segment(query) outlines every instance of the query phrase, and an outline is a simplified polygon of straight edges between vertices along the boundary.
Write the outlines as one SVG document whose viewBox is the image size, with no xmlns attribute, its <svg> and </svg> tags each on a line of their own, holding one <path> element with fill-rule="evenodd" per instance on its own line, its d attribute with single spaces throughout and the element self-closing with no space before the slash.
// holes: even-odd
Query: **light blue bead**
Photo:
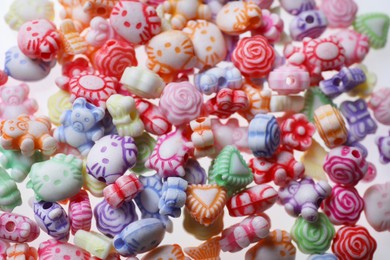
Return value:
<svg viewBox="0 0 390 260">
<path fill-rule="evenodd" d="M 181 216 L 181 208 L 185 205 L 186 199 L 186 190 L 188 185 L 187 181 L 179 177 L 168 177 L 166 181 L 163 183 L 162 196 L 159 201 L 159 212 L 161 215 L 165 215 L 177 218 Z"/>
<path fill-rule="evenodd" d="M 307 260 L 337 260 L 337 258 L 334 254 L 328 253 L 324 253 L 326 254 L 318 254 L 310 255 Z"/>
</svg>

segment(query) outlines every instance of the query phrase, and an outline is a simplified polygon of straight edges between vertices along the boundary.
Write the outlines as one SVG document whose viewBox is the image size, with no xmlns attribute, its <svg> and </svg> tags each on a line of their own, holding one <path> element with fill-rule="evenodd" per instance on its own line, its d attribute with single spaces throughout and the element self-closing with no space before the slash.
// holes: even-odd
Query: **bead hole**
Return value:
<svg viewBox="0 0 390 260">
<path fill-rule="evenodd" d="M 13 232 L 15 228 L 15 223 L 11 221 L 10 221 L 6 223 L 5 227 L 8 232 Z"/>
<path fill-rule="evenodd" d="M 224 77 L 220 77 L 219 79 L 218 77 L 218 85 L 220 86 L 224 86 L 226 83 L 226 79 Z"/>
<path fill-rule="evenodd" d="M 295 84 L 295 78 L 291 76 L 288 76 L 286 79 L 286 84 L 290 86 Z"/>
<path fill-rule="evenodd" d="M 310 15 L 306 17 L 305 20 L 306 22 L 310 24 L 314 22 L 314 17 L 311 15 Z"/>
<path fill-rule="evenodd" d="M 53 204 L 51 203 L 53 202 L 45 202 L 42 207 L 44 208 L 42 209 L 46 209 L 44 210 L 51 208 Z"/>
<path fill-rule="evenodd" d="M 352 151 L 352 156 L 356 158 L 360 158 L 360 154 L 359 151 L 355 150 Z"/>
</svg>

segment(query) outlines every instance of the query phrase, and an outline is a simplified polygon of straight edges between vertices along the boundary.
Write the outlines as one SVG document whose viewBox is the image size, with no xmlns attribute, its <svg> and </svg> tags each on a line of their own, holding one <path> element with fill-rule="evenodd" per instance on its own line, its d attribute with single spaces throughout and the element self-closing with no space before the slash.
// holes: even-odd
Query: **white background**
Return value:
<svg viewBox="0 0 390 260">
<path fill-rule="evenodd" d="M 371 50 L 364 62 L 364 64 L 368 66 L 370 71 L 374 71 L 378 77 L 377 88 L 390 87 L 389 66 L 390 68 L 390 43 L 387 47 L 381 50 Z M 56 77 L 60 75 L 60 68 L 57 66 L 46 79 L 36 83 L 29 83 L 30 89 L 30 96 L 36 98 L 39 103 L 40 108 L 37 114 L 47 114 L 47 100 L 50 95 L 57 91 L 54 81 Z M 378 173 L 377 177 L 372 183 L 382 183 L 390 181 L 390 164 L 386 165 L 379 164 L 379 154 L 377 148 L 374 142 L 375 137 L 381 135 L 387 135 L 390 129 L 388 126 L 379 125 L 378 132 L 374 135 L 369 136 L 362 142 L 369 150 L 368 160 L 376 165 Z M 4 53 L 8 48 L 17 44 L 16 40 L 17 32 L 11 30 L 5 22 L 3 18 L 10 5 L 13 0 L 1 0 L 0 5 L 0 68 L 3 69 L 4 63 Z M 203 242 L 196 239 L 191 235 L 184 231 L 182 225 L 182 217 L 174 221 L 174 230 L 173 234 L 166 234 L 163 244 L 179 243 L 182 247 L 195 246 Z M 373 259 L 389 259 L 390 251 L 390 232 L 377 233 L 368 224 L 363 213 L 358 224 L 367 227 L 371 234 L 379 244 Z M 272 229 L 283 229 L 289 231 L 293 224 L 294 218 L 288 216 L 283 207 L 276 205 L 266 212 L 271 217 L 272 223 Z M 355 0 L 359 7 L 359 14 L 378 11 L 390 13 L 390 1 L 384 0 Z M 23 197 L 23 206 L 17 207 L 14 212 L 22 214 L 33 218 L 33 214 L 31 209 L 28 204 L 28 200 L 33 196 L 33 192 L 25 188 L 25 181 L 19 187 Z M 243 259 L 247 248 L 235 254 L 225 253 L 220 254 L 222 259 Z M 225 214 L 225 228 L 240 221 L 240 218 L 232 218 L 227 214 Z M 372 184 L 364 184 L 360 183 L 357 187 L 361 196 L 363 196 L 364 192 Z M 141 50 L 137 50 L 138 61 L 140 66 L 145 66 L 145 60 Z M 43 231 L 41 235 L 38 240 L 34 241 L 31 245 L 36 246 L 41 242 L 49 238 Z M 282 11 L 283 18 L 287 26 L 291 17 Z M 305 259 L 308 257 L 297 250 L 297 259 Z M 335 101 L 339 104 L 343 100 L 350 97 L 343 95 Z M 56 2 L 56 22 L 59 19 L 58 14 L 59 7 Z M 8 84 L 17 84 L 17 81 L 10 79 Z M 207 160 L 202 160 L 207 170 L 208 165 Z M 102 199 L 93 199 L 94 205 Z M 69 242 L 73 242 L 72 236 Z"/>
</svg>

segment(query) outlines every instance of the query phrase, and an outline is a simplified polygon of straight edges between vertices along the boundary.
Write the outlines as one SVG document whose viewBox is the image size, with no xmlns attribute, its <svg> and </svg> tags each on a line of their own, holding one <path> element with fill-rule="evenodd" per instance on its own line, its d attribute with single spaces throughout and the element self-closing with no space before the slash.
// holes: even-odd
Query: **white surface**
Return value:
<svg viewBox="0 0 390 260">
<path fill-rule="evenodd" d="M 390 87 L 389 67 L 390 65 L 390 43 L 386 48 L 381 50 L 371 50 L 364 62 L 369 68 L 377 74 L 378 78 L 377 88 L 384 87 Z M 56 92 L 57 88 L 54 83 L 56 76 L 60 75 L 60 68 L 57 66 L 46 79 L 36 83 L 29 83 L 30 89 L 30 96 L 35 98 L 39 101 L 40 107 L 38 114 L 47 114 L 47 100 L 50 95 Z M 377 166 L 378 174 L 373 183 L 381 183 L 390 181 L 390 164 L 384 165 L 379 163 L 377 146 L 374 143 L 375 136 L 388 134 L 390 127 L 379 125 L 378 132 L 374 135 L 369 136 L 362 142 L 369 150 L 368 161 L 372 162 Z M 16 45 L 16 38 L 17 32 L 10 29 L 5 23 L 3 18 L 12 0 L 1 0 L 0 5 L 0 68 L 3 68 L 5 51 L 10 47 Z M 184 231 L 182 225 L 182 218 L 174 220 L 174 232 L 166 235 L 162 244 L 176 243 L 181 245 L 182 247 L 195 246 L 203 242 L 196 239 L 191 235 Z M 389 259 L 390 251 L 390 232 L 377 233 L 368 225 L 363 212 L 358 224 L 367 227 L 371 234 L 376 240 L 378 244 L 374 259 Z M 283 207 L 276 205 L 266 212 L 270 217 L 272 221 L 272 229 L 280 228 L 289 231 L 293 224 L 294 218 L 288 216 Z M 390 1 L 384 0 L 355 0 L 359 6 L 359 13 L 373 12 L 378 11 L 390 13 Z M 23 206 L 17 207 L 14 212 L 22 214 L 33 218 L 33 213 L 28 204 L 28 200 L 33 196 L 33 192 L 25 188 L 26 181 L 19 185 L 23 197 Z M 243 259 L 247 248 L 235 254 L 225 253 L 220 254 L 222 259 Z M 225 228 L 240 221 L 241 218 L 232 219 L 228 214 L 225 214 Z M 364 192 L 371 184 L 364 184 L 360 183 L 357 187 L 361 196 L 363 196 Z M 39 242 L 46 240 L 49 237 L 42 231 L 39 239 L 30 244 L 38 246 Z M 145 63 L 138 50 L 137 56 L 140 65 L 144 66 Z M 297 259 L 306 259 L 307 255 L 302 254 L 297 250 Z M 348 96 L 344 95 L 336 100 L 338 104 Z M 208 168 L 209 160 L 202 160 L 206 169 Z M 15 80 L 10 79 L 8 84 L 17 84 Z M 283 17 L 287 19 L 292 18 L 283 12 Z M 102 199 L 94 199 L 92 204 L 95 204 Z M 56 9 L 56 19 L 58 19 L 58 9 Z M 286 27 L 288 27 L 288 21 L 286 21 Z M 69 240 L 73 243 L 73 237 Z"/>
</svg>

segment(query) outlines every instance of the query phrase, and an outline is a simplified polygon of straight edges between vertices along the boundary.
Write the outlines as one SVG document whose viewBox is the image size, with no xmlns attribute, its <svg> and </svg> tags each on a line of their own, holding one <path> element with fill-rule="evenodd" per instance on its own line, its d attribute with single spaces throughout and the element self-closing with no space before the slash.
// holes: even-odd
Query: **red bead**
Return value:
<svg viewBox="0 0 390 260">
<path fill-rule="evenodd" d="M 107 202 L 111 207 L 115 208 L 119 208 L 125 201 L 129 201 L 136 197 L 139 192 L 143 190 L 143 184 L 139 180 L 135 174 L 131 174 L 129 175 L 124 175 L 118 178 L 114 183 L 107 186 L 103 191 L 104 196 Z"/>
</svg>

